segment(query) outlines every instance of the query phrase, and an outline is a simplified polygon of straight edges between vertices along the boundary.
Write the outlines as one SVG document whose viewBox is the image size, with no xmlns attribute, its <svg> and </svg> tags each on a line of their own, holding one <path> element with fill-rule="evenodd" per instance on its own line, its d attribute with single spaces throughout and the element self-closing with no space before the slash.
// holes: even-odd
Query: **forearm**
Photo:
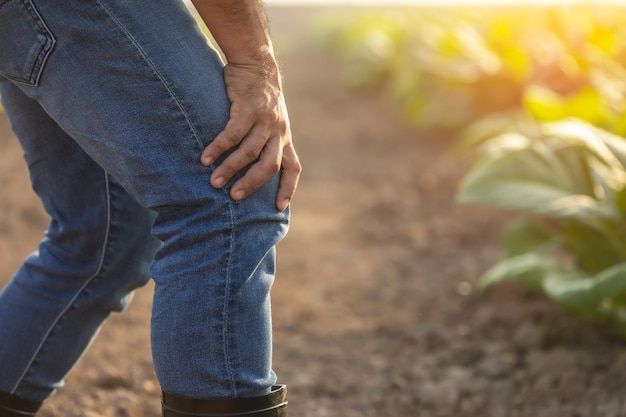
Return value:
<svg viewBox="0 0 626 417">
<path fill-rule="evenodd" d="M 243 199 L 271 179 L 282 168 L 280 184 L 276 199 L 276 207 L 280 210 L 285 210 L 294 195 L 301 171 L 301 167 L 293 146 L 288 116 L 282 89 L 281 75 L 275 57 L 261 0 L 191 0 L 224 54 L 227 64 L 224 70 L 224 82 L 231 104 L 229 120 L 224 128 L 203 151 L 200 161 L 208 167 L 227 151 L 234 150 L 215 169 L 211 175 L 211 184 L 218 188 L 225 186 L 235 173 L 245 170 L 245 174 L 230 187 L 230 194 L 235 201 Z"/>
<path fill-rule="evenodd" d="M 277 67 L 268 28 L 267 19 L 260 0 L 191 0 L 221 49 L 228 63 L 236 65 L 247 65 Z"/>
</svg>

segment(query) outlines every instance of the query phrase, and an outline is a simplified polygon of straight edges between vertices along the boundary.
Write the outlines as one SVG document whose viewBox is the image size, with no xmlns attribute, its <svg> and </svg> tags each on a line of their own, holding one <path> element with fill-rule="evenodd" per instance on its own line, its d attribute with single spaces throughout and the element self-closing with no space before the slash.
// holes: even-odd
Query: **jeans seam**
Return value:
<svg viewBox="0 0 626 417">
<path fill-rule="evenodd" d="M 40 353 L 53 330 L 75 302 L 78 297 L 84 290 L 101 272 L 105 259 L 106 250 L 108 243 L 109 234 L 111 225 L 111 210 L 108 173 L 104 172 L 107 212 L 106 226 L 102 249 L 100 256 L 100 260 L 95 271 L 85 282 L 76 293 L 72 299 L 55 319 L 50 327 L 45 334 L 41 342 L 35 351 L 21 375 L 17 380 L 15 386 L 11 389 L 10 394 L 15 394 L 19 386 L 24 380 L 36 359 Z"/>
<path fill-rule="evenodd" d="M 130 42 L 134 45 L 142 59 L 143 59 L 152 70 L 163 85 L 166 90 L 170 95 L 183 115 L 192 134 L 201 151 L 204 148 L 194 124 L 192 122 L 188 112 L 164 76 L 148 55 L 141 45 L 116 15 L 100 0 L 98 0 L 98 3 L 125 35 Z"/>
<path fill-rule="evenodd" d="M 231 275 L 232 271 L 232 257 L 235 249 L 234 246 L 236 227 L 234 212 L 233 203 L 229 202 L 228 206 L 231 225 L 231 229 L 229 251 L 227 266 L 225 288 L 225 299 L 223 313 L 223 322 L 222 335 L 224 354 L 225 365 L 227 374 L 233 393 L 233 398 L 237 398 L 237 389 L 233 374 L 230 354 L 229 327 L 231 322 L 229 310 L 231 306 L 231 283 L 232 279 Z"/>
</svg>

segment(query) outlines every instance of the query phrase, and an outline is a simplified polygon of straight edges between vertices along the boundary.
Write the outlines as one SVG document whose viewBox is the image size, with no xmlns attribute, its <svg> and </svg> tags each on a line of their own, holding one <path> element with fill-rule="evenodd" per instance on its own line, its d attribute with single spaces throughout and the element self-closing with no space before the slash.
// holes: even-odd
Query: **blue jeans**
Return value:
<svg viewBox="0 0 626 417">
<path fill-rule="evenodd" d="M 0 295 L 0 390 L 33 401 L 42 401 L 63 384 L 63 378 L 80 357 L 109 313 L 124 310 L 134 291 L 153 277 L 155 289 L 151 326 L 153 357 L 159 383 L 169 392 L 191 398 L 233 398 L 265 395 L 277 379 L 271 367 L 271 320 L 269 292 L 274 278 L 275 246 L 287 232 L 289 214 L 275 209 L 278 176 L 242 202 L 229 199 L 228 188 L 214 189 L 208 183 L 213 167 L 206 168 L 198 161 L 202 149 L 221 131 L 229 117 L 229 104 L 223 81 L 221 63 L 180 0 L 0 0 L 0 94 L 13 128 L 23 148 L 34 188 L 52 220 L 37 253 L 31 254 Z"/>
</svg>

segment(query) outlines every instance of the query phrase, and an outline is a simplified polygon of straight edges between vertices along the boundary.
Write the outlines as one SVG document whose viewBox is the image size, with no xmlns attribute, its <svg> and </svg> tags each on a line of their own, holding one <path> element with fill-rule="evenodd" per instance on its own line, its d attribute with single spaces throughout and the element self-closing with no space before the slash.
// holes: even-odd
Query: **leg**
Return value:
<svg viewBox="0 0 626 417">
<path fill-rule="evenodd" d="M 48 0 L 32 0 L 56 43 L 41 72 L 38 85 L 22 86 L 23 91 L 38 102 L 80 146 L 143 205 L 157 212 L 153 233 L 164 243 L 150 270 L 156 283 L 152 327 L 154 360 L 158 378 L 164 389 L 170 393 L 195 399 L 253 397 L 268 395 L 276 379 L 271 369 L 271 331 L 269 291 L 274 275 L 274 247 L 286 232 L 289 214 L 275 210 L 274 200 L 278 184 L 277 177 L 246 200 L 235 202 L 228 197 L 228 189 L 216 190 L 209 186 L 210 169 L 199 164 L 200 152 L 224 126 L 228 118 L 229 102 L 224 90 L 221 61 L 208 46 L 181 2 L 174 0 L 137 1 L 104 0 L 83 2 L 60 2 Z"/>
<path fill-rule="evenodd" d="M 62 384 L 63 378 L 90 342 L 107 316 L 113 311 L 121 311 L 128 303 L 135 288 L 145 284 L 149 278 L 147 270 L 160 243 L 149 234 L 155 215 L 139 205 L 62 130 L 43 110 L 37 102 L 27 97 L 14 85 L 4 80 L 0 82 L 0 91 L 14 130 L 23 148 L 33 187 L 51 218 L 49 228 L 36 253 L 30 255 L 0 295 L 0 340 L 13 342 L 3 342 L 0 348 L 0 391 L 40 402 Z"/>
</svg>

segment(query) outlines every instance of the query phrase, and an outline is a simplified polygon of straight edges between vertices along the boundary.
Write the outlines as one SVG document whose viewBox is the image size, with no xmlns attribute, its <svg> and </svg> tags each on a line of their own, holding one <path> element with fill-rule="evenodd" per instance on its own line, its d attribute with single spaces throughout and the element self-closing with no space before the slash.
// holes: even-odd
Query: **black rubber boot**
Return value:
<svg viewBox="0 0 626 417">
<path fill-rule="evenodd" d="M 244 417 L 248 416 L 253 417 L 286 417 L 287 395 L 287 391 L 286 386 L 282 385 L 273 386 L 271 392 L 267 395 L 261 397 L 249 398 L 228 399 L 220 400 L 215 399 L 201 400 L 184 398 L 163 391 L 162 403 L 163 417 L 224 417 L 231 416 Z"/>
<path fill-rule="evenodd" d="M 26 400 L 6 393 L 0 392 L 0 417 L 30 417 L 35 416 L 42 403 Z"/>
</svg>

